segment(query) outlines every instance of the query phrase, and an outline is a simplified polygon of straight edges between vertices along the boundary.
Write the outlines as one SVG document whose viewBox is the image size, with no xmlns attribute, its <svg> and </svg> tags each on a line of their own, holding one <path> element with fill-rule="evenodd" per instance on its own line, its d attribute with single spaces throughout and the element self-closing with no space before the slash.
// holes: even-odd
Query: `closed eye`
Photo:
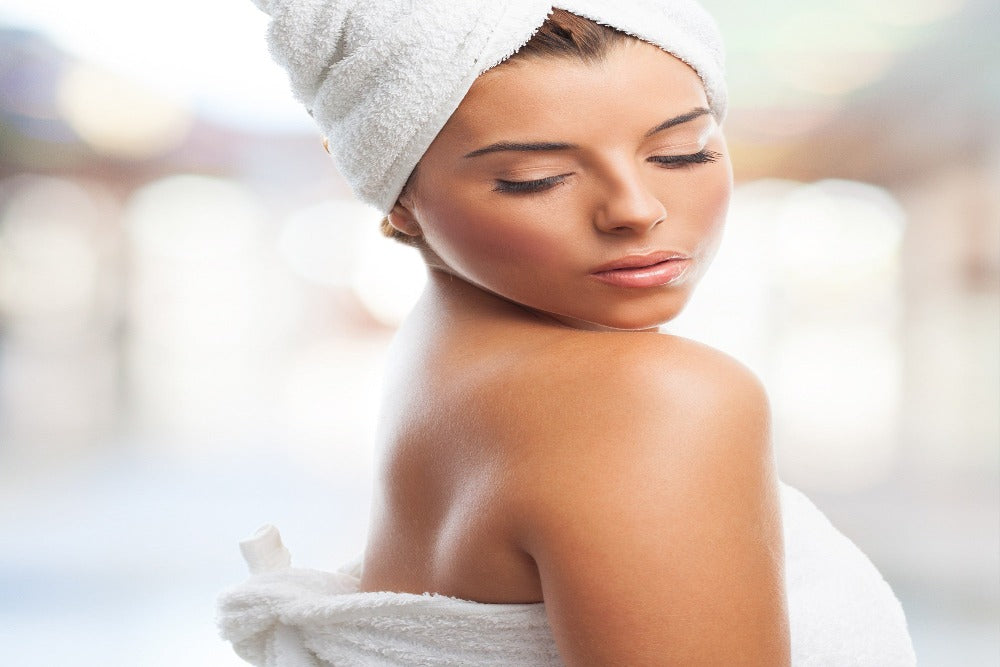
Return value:
<svg viewBox="0 0 1000 667">
<path fill-rule="evenodd" d="M 648 160 L 667 168 L 679 168 L 691 165 L 716 162 L 723 156 L 719 153 L 711 150 L 703 150 L 696 153 L 689 154 L 662 156 L 651 156 Z"/>
<path fill-rule="evenodd" d="M 563 182 L 568 174 L 564 174 L 535 180 L 523 181 L 517 181 L 497 180 L 493 189 L 497 192 L 518 194 L 521 193 L 534 193 L 544 191 L 556 186 Z"/>
<path fill-rule="evenodd" d="M 513 194 L 526 194 L 542 192 L 550 189 L 562 183 L 569 174 L 564 174 L 545 178 L 525 181 L 496 180 L 493 190 L 497 192 Z M 722 157 L 721 153 L 707 149 L 691 154 L 687 154 L 663 156 L 653 156 L 647 159 L 667 169 L 680 168 L 693 165 L 716 162 Z"/>
</svg>

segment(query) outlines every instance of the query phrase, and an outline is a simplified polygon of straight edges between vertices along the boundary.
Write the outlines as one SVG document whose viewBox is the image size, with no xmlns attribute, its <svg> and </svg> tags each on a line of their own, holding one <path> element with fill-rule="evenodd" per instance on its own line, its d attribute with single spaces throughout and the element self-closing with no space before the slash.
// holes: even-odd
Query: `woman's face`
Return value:
<svg viewBox="0 0 1000 667">
<path fill-rule="evenodd" d="M 588 64 L 569 59 L 524 59 L 506 64 L 482 74 L 422 158 L 417 175 L 389 218 L 403 232 L 422 234 L 428 263 L 487 291 L 577 328 L 639 330 L 653 328 L 677 315 L 708 266 L 719 243 L 730 196 L 732 175 L 724 137 L 710 112 L 700 78 L 686 64 L 657 48 L 639 41 L 614 49 L 602 63 Z"/>
</svg>

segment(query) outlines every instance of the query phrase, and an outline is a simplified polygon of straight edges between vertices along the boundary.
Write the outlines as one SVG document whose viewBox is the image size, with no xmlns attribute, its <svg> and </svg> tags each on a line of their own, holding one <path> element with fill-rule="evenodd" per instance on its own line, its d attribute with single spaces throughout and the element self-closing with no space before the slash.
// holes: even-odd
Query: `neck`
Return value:
<svg viewBox="0 0 1000 667">
<path fill-rule="evenodd" d="M 474 318 L 487 322 L 494 321 L 503 321 L 540 324 L 547 321 L 554 322 L 544 314 L 540 313 L 473 284 L 447 271 L 430 267 L 428 283 L 421 301 L 421 305 L 434 311 L 436 317 L 449 319 L 458 318 L 464 321 Z"/>
</svg>

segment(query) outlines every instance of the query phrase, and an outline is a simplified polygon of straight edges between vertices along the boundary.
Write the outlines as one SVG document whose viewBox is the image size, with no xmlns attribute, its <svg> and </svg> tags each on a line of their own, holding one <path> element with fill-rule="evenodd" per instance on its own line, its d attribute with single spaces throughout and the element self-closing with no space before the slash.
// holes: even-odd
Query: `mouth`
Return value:
<svg viewBox="0 0 1000 667">
<path fill-rule="evenodd" d="M 590 274 L 600 282 L 619 287 L 654 287 L 672 284 L 680 280 L 687 272 L 692 263 L 691 258 L 680 253 L 660 252 L 644 255 L 635 255 L 622 258 L 604 265 Z"/>
</svg>

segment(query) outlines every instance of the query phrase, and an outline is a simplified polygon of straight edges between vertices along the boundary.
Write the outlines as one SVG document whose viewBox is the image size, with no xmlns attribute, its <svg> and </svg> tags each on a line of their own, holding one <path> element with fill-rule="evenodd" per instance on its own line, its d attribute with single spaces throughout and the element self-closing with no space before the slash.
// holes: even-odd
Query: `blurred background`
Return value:
<svg viewBox="0 0 1000 667">
<path fill-rule="evenodd" d="M 378 237 L 376 213 L 353 201 L 264 46 L 265 17 L 249 3 L 0 0 L 0 665 L 240 665 L 213 627 L 214 596 L 246 575 L 236 544 L 265 521 L 277 524 L 299 565 L 330 569 L 361 551 L 366 527 L 373 429 L 384 349 L 424 280 L 416 253 Z M 785 480 L 803 489 L 875 562 L 904 602 L 921 666 L 1000 665 L 1000 46 L 1000 12 L 990 0 L 773 0 L 706 0 L 728 39 L 733 106 L 726 125 L 738 179 L 725 248 L 691 307 L 665 329 L 708 342 L 740 358 L 762 376 L 773 398 L 779 463 Z"/>
</svg>

